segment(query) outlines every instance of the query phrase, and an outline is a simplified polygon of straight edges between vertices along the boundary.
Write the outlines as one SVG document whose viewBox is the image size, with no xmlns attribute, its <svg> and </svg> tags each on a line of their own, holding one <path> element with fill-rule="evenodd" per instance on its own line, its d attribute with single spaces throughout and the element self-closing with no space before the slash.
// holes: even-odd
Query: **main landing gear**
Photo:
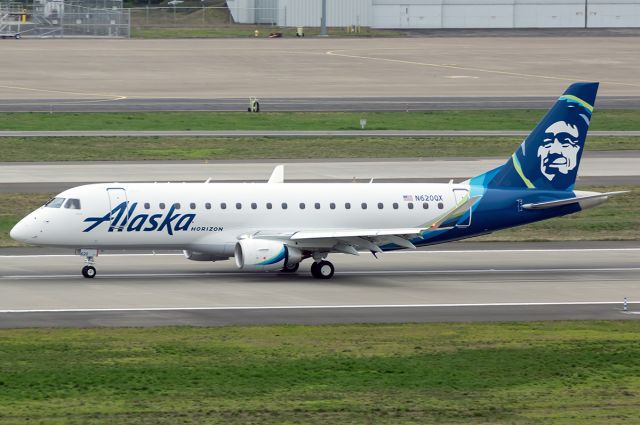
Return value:
<svg viewBox="0 0 640 425">
<path fill-rule="evenodd" d="M 328 279 L 332 278 L 335 272 L 335 268 L 331 262 L 325 260 L 321 260 L 323 261 L 314 262 L 311 267 L 311 273 L 314 278 L 319 279 Z"/>
<path fill-rule="evenodd" d="M 95 259 L 98 255 L 98 250 L 94 249 L 80 249 L 75 251 L 80 256 L 84 257 L 86 265 L 82 268 L 82 275 L 86 278 L 94 278 L 97 273 L 95 266 L 94 268 Z"/>
</svg>

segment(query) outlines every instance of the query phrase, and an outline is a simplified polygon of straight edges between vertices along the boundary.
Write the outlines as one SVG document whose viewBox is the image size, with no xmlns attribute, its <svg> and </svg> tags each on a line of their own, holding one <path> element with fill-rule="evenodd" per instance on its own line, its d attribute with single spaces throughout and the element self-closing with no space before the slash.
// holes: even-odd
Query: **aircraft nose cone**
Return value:
<svg viewBox="0 0 640 425">
<path fill-rule="evenodd" d="M 10 231 L 10 237 L 17 241 L 24 242 L 28 242 L 34 238 L 35 234 L 33 223 L 35 218 L 28 216 L 18 222 Z"/>
<path fill-rule="evenodd" d="M 25 225 L 23 224 L 23 220 L 22 220 L 16 224 L 10 231 L 10 236 L 13 240 L 20 241 L 24 241 L 26 233 L 25 232 Z"/>
</svg>

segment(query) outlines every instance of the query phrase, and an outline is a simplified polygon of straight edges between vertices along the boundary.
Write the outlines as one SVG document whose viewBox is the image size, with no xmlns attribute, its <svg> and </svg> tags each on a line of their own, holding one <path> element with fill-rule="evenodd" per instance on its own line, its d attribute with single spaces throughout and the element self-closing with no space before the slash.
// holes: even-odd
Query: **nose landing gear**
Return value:
<svg viewBox="0 0 640 425">
<path fill-rule="evenodd" d="M 85 258 L 85 266 L 81 269 L 82 275 L 86 278 L 94 278 L 97 273 L 95 266 L 94 268 L 95 259 L 98 255 L 98 250 L 94 249 L 80 249 L 75 252 Z"/>
</svg>

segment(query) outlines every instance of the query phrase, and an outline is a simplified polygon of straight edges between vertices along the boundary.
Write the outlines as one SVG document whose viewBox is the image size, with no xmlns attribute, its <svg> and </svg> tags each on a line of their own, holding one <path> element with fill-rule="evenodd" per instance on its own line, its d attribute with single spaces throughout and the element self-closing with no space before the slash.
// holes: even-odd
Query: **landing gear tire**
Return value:
<svg viewBox="0 0 640 425">
<path fill-rule="evenodd" d="M 327 261 L 319 261 L 321 262 L 316 262 L 312 264 L 311 269 L 311 273 L 314 278 L 319 279 L 329 279 L 333 277 L 335 270 L 335 268 L 331 262 Z"/>
<path fill-rule="evenodd" d="M 82 275 L 86 278 L 94 278 L 97 273 L 95 267 L 91 266 L 84 266 L 82 269 Z"/>
<path fill-rule="evenodd" d="M 296 263 L 291 265 L 286 265 L 281 271 L 281 272 L 286 273 L 294 273 L 298 271 L 300 263 Z"/>
</svg>

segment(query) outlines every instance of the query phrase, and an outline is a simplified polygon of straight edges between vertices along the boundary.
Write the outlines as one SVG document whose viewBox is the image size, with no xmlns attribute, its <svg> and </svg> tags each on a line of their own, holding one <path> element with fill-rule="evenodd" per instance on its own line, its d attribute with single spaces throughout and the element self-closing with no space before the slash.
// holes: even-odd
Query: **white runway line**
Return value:
<svg viewBox="0 0 640 425">
<path fill-rule="evenodd" d="M 375 308 L 379 309 L 396 308 L 449 308 L 472 307 L 511 307 L 534 306 L 562 306 L 599 305 L 620 305 L 622 309 L 623 302 L 618 301 L 571 301 L 567 302 L 542 302 L 520 303 L 485 303 L 451 304 L 400 304 L 344 305 L 310 305 L 288 306 L 216 306 L 194 307 L 159 307 L 119 308 L 71 309 L 43 309 L 21 310 L 0 310 L 0 314 L 11 313 L 47 313 L 102 312 L 173 311 L 204 311 L 209 310 L 213 311 L 236 310 L 282 310 L 305 309 L 358 309 Z M 640 300 L 636 302 L 628 302 L 628 304 L 640 304 Z"/>
<path fill-rule="evenodd" d="M 512 273 L 547 273 L 551 272 L 556 273 L 560 272 L 564 273 L 569 272 L 613 272 L 640 271 L 640 267 L 620 267 L 616 268 L 556 268 L 534 269 L 461 269 L 457 270 L 453 269 L 437 270 L 390 270 L 368 271 L 336 271 L 335 275 L 407 275 L 414 274 L 418 275 L 423 274 L 489 274 Z M 200 272 L 178 273 L 129 273 L 107 274 L 98 274 L 95 279 L 116 278 L 129 278 L 186 277 L 227 276 L 255 276 L 259 274 L 249 272 L 233 271 L 227 272 Z M 0 280 L 26 280 L 84 278 L 79 274 L 60 274 L 58 275 L 22 275 L 0 276 Z M 264 276 L 277 274 L 282 275 L 279 271 L 261 273 Z M 292 277 L 299 276 L 304 276 L 304 274 L 293 275 L 288 275 Z"/>
</svg>

